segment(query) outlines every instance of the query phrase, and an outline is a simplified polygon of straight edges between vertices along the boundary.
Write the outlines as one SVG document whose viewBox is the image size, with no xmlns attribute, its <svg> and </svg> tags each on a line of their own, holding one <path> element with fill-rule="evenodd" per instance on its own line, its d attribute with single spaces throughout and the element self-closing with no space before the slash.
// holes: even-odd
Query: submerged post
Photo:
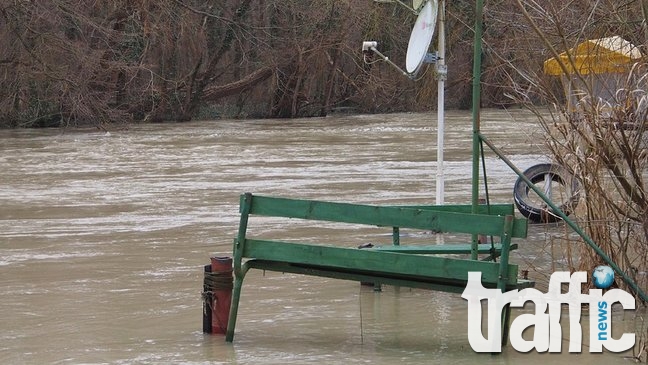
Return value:
<svg viewBox="0 0 648 365">
<path fill-rule="evenodd" d="M 211 257 L 211 265 L 205 266 L 204 294 L 203 332 L 215 334 L 226 334 L 231 303 L 233 283 L 232 270 L 232 257 Z"/>
</svg>

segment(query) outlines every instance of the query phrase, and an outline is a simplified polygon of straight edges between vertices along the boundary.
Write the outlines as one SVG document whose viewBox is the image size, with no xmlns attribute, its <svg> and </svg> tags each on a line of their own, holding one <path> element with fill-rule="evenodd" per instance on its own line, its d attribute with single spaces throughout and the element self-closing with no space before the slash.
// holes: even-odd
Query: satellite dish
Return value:
<svg viewBox="0 0 648 365">
<path fill-rule="evenodd" d="M 409 40 L 406 58 L 406 71 L 411 74 L 416 74 L 423 63 L 429 47 L 432 40 L 435 28 L 438 11 L 438 0 L 429 0 L 422 8 L 415 23 Z"/>
</svg>

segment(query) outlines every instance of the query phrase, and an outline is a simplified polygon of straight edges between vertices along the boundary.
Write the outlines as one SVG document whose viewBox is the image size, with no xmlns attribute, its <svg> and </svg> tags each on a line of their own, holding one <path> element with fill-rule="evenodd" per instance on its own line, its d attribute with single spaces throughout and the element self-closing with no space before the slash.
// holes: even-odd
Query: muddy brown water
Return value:
<svg viewBox="0 0 648 365">
<path fill-rule="evenodd" d="M 244 192 L 289 197 L 378 204 L 434 204 L 436 167 L 436 114 L 415 114 L 365 115 L 289 120 L 232 120 L 135 126 L 127 131 L 0 130 L 0 362 L 4 364 L 363 364 L 424 364 L 437 363 L 526 364 L 563 363 L 577 364 L 626 362 L 620 354 L 589 355 L 585 346 L 582 354 L 521 354 L 509 347 L 499 356 L 475 354 L 467 341 L 466 302 L 457 295 L 388 286 L 380 293 L 354 282 L 276 273 L 251 272 L 245 282 L 234 344 L 227 344 L 222 337 L 202 334 L 202 269 L 212 255 L 229 255 L 238 220 L 238 195 Z M 543 153 L 540 130 L 534 117 L 522 111 L 483 111 L 483 131 L 522 169 L 547 159 Z M 446 124 L 446 203 L 470 203 L 471 125 L 469 112 L 448 112 Z M 390 233 L 377 228 L 347 229 L 334 224 L 307 227 L 269 219 L 252 222 L 252 229 L 296 239 L 333 241 L 350 246 L 370 242 L 389 242 Z M 534 225 L 512 260 L 541 277 L 561 264 L 561 259 L 552 260 L 545 240 L 563 228 Z M 486 159 L 490 195 L 494 202 L 512 203 L 513 173 L 491 153 Z M 448 241 L 446 236 L 414 231 L 404 233 L 404 241 Z M 632 326 L 626 315 L 614 321 Z"/>
</svg>

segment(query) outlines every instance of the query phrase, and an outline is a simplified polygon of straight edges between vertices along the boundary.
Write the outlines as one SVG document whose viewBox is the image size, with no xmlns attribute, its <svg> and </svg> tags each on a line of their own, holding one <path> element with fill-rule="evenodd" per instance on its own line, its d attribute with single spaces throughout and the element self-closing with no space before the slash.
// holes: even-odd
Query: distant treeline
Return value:
<svg viewBox="0 0 648 365">
<path fill-rule="evenodd" d="M 0 127 L 80 126 L 106 126 L 137 122 L 186 121 L 193 119 L 246 118 L 321 116 L 336 110 L 349 110 L 365 113 L 436 109 L 436 80 L 433 67 L 426 67 L 415 82 L 406 78 L 384 62 L 362 55 L 361 45 L 364 40 L 378 40 L 380 50 L 396 63 L 403 65 L 410 32 L 417 15 L 402 6 L 384 1 L 357 0 L 144 0 L 90 1 L 86 0 L 11 0 L 0 5 L 0 71 Z M 620 35 L 638 44 L 644 43 L 642 1 L 608 2 L 603 5 L 586 0 L 576 1 L 550 0 L 539 7 L 535 2 L 512 0 L 487 1 L 484 16 L 483 92 L 482 105 L 491 107 L 511 104 L 508 92 L 526 88 L 531 101 L 543 103 L 542 94 L 533 92 L 534 85 L 528 75 L 541 72 L 543 60 L 551 56 L 521 14 L 518 4 L 528 3 L 530 16 L 548 17 L 546 36 L 561 49 L 572 43 L 564 42 L 592 36 Z M 449 70 L 446 92 L 446 108 L 468 108 L 471 103 L 471 89 L 474 6 L 473 1 L 447 1 L 447 62 Z"/>
</svg>

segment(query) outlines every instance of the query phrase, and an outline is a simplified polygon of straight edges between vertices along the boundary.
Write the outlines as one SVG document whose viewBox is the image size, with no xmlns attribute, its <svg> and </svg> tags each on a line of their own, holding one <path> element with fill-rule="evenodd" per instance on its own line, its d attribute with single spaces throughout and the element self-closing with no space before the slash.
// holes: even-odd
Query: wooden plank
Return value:
<svg viewBox="0 0 648 365">
<path fill-rule="evenodd" d="M 322 267 L 302 265 L 297 265 L 292 263 L 260 260 L 257 259 L 247 260 L 246 265 L 251 268 L 270 271 L 324 277 L 343 280 L 374 283 L 439 291 L 455 293 L 462 293 L 465 289 L 467 282 L 461 281 L 444 281 L 437 278 L 421 277 L 406 277 L 392 276 L 376 273 L 368 273 L 356 271 L 340 271 Z M 527 280 L 520 279 L 517 283 L 507 286 L 507 290 L 528 288 L 534 286 L 534 282 Z M 486 288 L 496 288 L 496 283 L 483 282 L 482 285 Z"/>
<path fill-rule="evenodd" d="M 241 197 L 241 207 L 246 206 L 245 199 L 251 199 L 250 214 L 254 214 L 277 217 L 295 218 L 391 227 L 410 228 L 429 230 L 441 232 L 450 232 L 499 236 L 503 235 L 504 217 L 500 216 L 468 214 L 384 206 L 377 206 L 343 203 L 339 203 L 258 196 L 244 193 Z M 527 232 L 525 219 L 515 219 L 512 233 L 513 237 L 524 238 Z"/>
<path fill-rule="evenodd" d="M 468 280 L 468 271 L 482 271 L 482 282 L 494 283 L 498 281 L 500 264 L 491 262 L 456 259 L 443 257 L 405 254 L 398 253 L 336 247 L 262 240 L 246 239 L 242 249 L 242 256 L 270 261 L 287 262 L 300 265 L 310 265 L 339 271 L 348 270 L 359 272 L 377 273 L 385 276 L 392 275 L 424 277 L 453 282 L 464 283 Z M 507 284 L 515 285 L 517 278 L 517 265 L 509 265 Z"/>
<path fill-rule="evenodd" d="M 335 279 L 375 283 L 397 286 L 457 293 L 462 293 L 465 289 L 466 284 L 462 282 L 449 282 L 436 281 L 432 278 L 417 278 L 415 277 L 405 278 L 394 276 L 381 275 L 377 273 L 367 273 L 356 271 L 342 271 L 313 266 L 302 266 L 286 262 L 281 262 L 253 259 L 246 262 L 246 265 L 251 268 L 286 273 L 290 273 L 313 276 L 325 277 Z M 495 288 L 495 283 L 484 283 L 484 287 Z"/>
<path fill-rule="evenodd" d="M 377 250 L 387 252 L 393 252 L 415 254 L 470 254 L 472 246 L 471 244 L 445 244 L 443 245 L 418 245 L 396 246 L 381 246 L 369 248 L 371 250 Z M 491 254 L 491 244 L 483 244 L 478 246 L 478 254 Z M 501 244 L 495 244 L 494 248 L 497 253 L 501 252 L 502 247 Z M 518 244 L 512 244 L 510 249 L 514 250 L 518 248 Z"/>
</svg>

